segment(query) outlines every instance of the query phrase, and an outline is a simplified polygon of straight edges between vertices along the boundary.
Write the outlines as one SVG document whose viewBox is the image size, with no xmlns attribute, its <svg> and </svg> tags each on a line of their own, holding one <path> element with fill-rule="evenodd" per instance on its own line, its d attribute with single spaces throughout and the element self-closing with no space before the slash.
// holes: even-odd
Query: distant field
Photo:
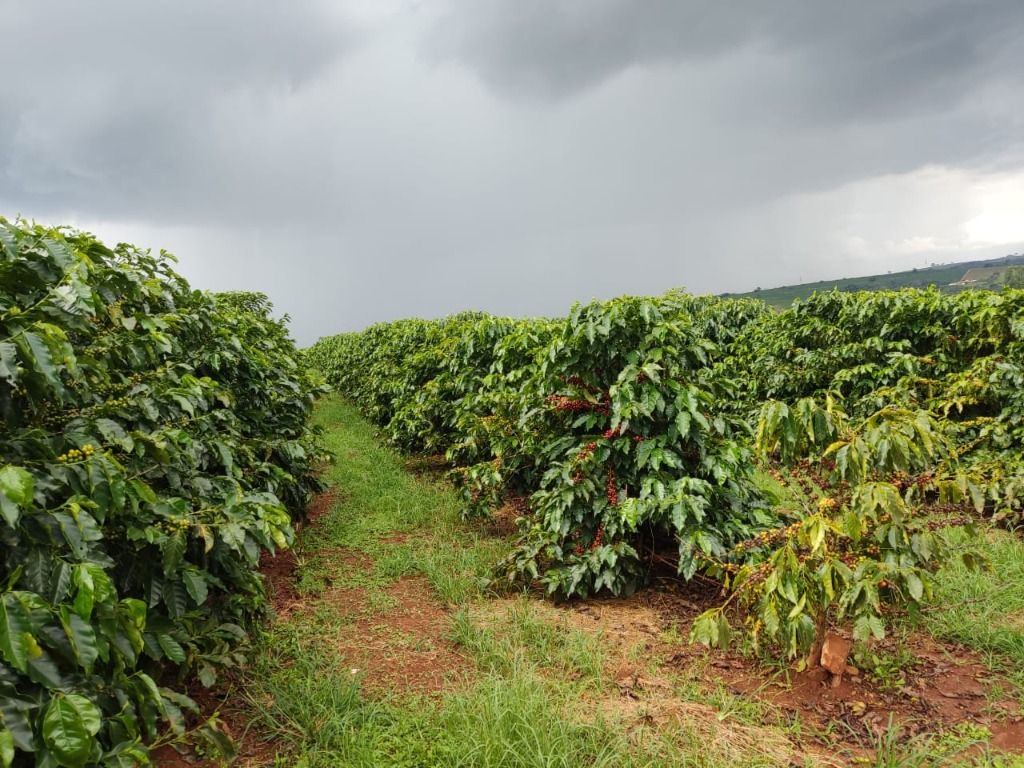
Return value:
<svg viewBox="0 0 1024 768">
<path fill-rule="evenodd" d="M 743 297 L 760 298 L 772 306 L 787 307 L 797 298 L 807 298 L 813 293 L 837 289 L 843 291 L 869 291 L 909 287 L 924 288 L 934 285 L 947 292 L 953 292 L 963 289 L 949 286 L 961 279 L 969 269 L 1004 267 L 1024 264 L 1024 255 L 1015 255 L 995 259 L 972 261 L 892 273 L 822 281 L 777 287 L 743 293 L 724 293 L 724 297 Z M 989 280 L 974 287 L 994 287 Z"/>
</svg>

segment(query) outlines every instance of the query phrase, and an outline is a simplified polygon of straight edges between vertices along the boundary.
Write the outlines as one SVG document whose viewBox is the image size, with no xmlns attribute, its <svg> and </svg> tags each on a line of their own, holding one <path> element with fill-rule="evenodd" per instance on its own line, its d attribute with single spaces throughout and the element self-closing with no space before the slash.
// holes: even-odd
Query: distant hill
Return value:
<svg viewBox="0 0 1024 768">
<path fill-rule="evenodd" d="M 906 271 L 769 288 L 743 293 L 724 293 L 724 297 L 744 297 L 759 298 L 774 306 L 787 307 L 796 299 L 809 297 L 812 293 L 837 289 L 843 291 L 865 291 L 892 289 L 908 287 L 923 288 L 935 285 L 947 293 L 973 288 L 996 288 L 1002 285 L 1002 274 L 1008 266 L 1024 265 L 1024 253 L 993 259 L 939 265 Z"/>
</svg>

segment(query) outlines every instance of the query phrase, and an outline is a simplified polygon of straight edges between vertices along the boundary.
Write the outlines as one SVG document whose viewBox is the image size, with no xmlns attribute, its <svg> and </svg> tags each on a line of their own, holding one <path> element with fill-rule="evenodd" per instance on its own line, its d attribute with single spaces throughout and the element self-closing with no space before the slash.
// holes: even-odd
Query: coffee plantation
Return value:
<svg viewBox="0 0 1024 768">
<path fill-rule="evenodd" d="M 861 644 L 884 638 L 895 615 L 924 608 L 937 591 L 936 574 L 946 564 L 986 567 L 978 533 L 990 525 L 1016 530 L 1024 521 L 1024 291 L 821 293 L 778 313 L 757 300 L 691 296 L 682 291 L 577 304 L 565 317 L 516 319 L 469 311 L 438 320 L 404 319 L 322 339 L 299 351 L 263 294 L 195 292 L 173 269 L 173 258 L 124 245 L 108 248 L 89 234 L 0 219 L 0 588 L 0 765 L 128 766 L 148 763 L 156 747 L 189 739 L 228 754 L 232 745 L 216 721 L 186 694 L 243 666 L 267 604 L 260 561 L 293 544 L 295 526 L 322 485 L 317 470 L 328 458 L 309 422 L 325 382 L 361 410 L 390 444 L 405 453 L 442 457 L 467 519 L 514 515 L 516 528 L 489 585 L 537 588 L 559 599 L 632 594 L 669 566 L 682 579 L 711 584 L 720 599 L 693 622 L 690 640 L 721 648 L 733 643 L 800 664 L 817 664 L 826 632 L 843 627 Z"/>
</svg>

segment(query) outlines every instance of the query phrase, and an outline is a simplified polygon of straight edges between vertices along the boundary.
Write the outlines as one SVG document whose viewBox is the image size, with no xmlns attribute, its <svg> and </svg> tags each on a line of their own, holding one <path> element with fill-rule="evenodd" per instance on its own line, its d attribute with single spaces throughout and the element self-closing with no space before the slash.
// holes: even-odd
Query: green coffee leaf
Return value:
<svg viewBox="0 0 1024 768">
<path fill-rule="evenodd" d="M 17 524 L 20 514 L 20 510 L 30 505 L 33 499 L 34 487 L 34 479 L 28 471 L 21 467 L 6 465 L 0 469 L 0 514 L 12 529 Z"/>
<path fill-rule="evenodd" d="M 51 699 L 43 718 L 42 736 L 47 746 L 63 767 L 78 768 L 85 765 L 93 751 L 95 735 L 99 732 L 101 725 L 101 713 L 93 703 L 84 697 L 76 694 L 58 694 Z"/>
<path fill-rule="evenodd" d="M 15 754 L 15 744 L 13 734 L 5 728 L 0 727 L 0 765 L 3 768 L 11 768 Z"/>
</svg>

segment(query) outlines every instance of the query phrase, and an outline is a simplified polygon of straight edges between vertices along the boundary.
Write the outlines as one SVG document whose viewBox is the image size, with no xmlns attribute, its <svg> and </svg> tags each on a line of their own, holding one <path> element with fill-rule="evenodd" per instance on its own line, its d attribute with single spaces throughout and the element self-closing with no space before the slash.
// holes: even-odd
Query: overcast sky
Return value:
<svg viewBox="0 0 1024 768">
<path fill-rule="evenodd" d="M 517 315 L 564 313 L 574 300 L 685 287 L 696 292 L 735 291 L 1019 252 L 1024 243 L 1024 0 L 750 0 L 746 2 L 711 0 L 402 0 L 255 2 L 251 0 L 0 0 L 0 213 L 89 228 L 108 241 L 127 241 L 176 253 L 181 272 L 200 288 L 262 290 L 291 318 L 300 342 L 404 315 L 437 316 L 470 307 Z"/>
</svg>

